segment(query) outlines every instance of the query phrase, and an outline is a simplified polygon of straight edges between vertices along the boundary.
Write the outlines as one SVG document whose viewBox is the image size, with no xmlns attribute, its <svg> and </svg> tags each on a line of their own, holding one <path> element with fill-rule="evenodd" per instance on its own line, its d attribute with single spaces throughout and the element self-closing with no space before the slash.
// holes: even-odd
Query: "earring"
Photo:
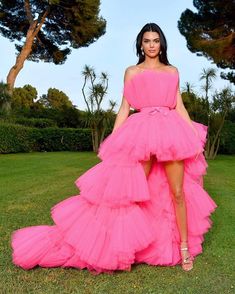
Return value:
<svg viewBox="0 0 235 294">
<path fill-rule="evenodd" d="M 143 56 L 145 54 L 143 48 L 141 48 L 141 52 Z"/>
<path fill-rule="evenodd" d="M 162 51 L 160 51 L 159 53 L 161 56 L 162 52 Z"/>
</svg>

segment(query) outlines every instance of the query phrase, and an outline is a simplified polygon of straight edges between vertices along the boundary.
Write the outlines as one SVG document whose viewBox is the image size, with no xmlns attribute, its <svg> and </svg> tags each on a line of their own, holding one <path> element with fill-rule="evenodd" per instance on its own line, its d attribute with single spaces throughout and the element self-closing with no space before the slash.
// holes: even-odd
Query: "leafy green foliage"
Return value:
<svg viewBox="0 0 235 294">
<path fill-rule="evenodd" d="M 3 112 L 8 112 L 10 110 L 11 98 L 11 97 L 8 92 L 8 88 L 7 84 L 5 84 L 2 80 L 0 83 L 0 110 Z"/>
<path fill-rule="evenodd" d="M 52 62 L 56 64 L 63 64 L 72 48 L 86 47 L 94 42 L 105 33 L 106 22 L 103 18 L 99 16 L 99 10 L 100 0 L 73 0 L 69 1 L 59 0 L 49 1 L 33 0 L 29 1 L 23 0 L 2 0 L 0 3 L 0 34 L 12 41 L 17 41 L 16 48 L 18 52 L 22 51 L 27 33 L 34 23 L 38 29 L 46 12 L 46 18 L 33 43 L 31 52 L 27 59 L 34 61 L 42 60 L 46 62 Z"/>
<path fill-rule="evenodd" d="M 51 119 L 41 118 L 28 118 L 22 117 L 14 120 L 14 123 L 17 124 L 18 124 L 31 127 L 39 128 L 56 127 L 56 122 Z"/>
<path fill-rule="evenodd" d="M 55 88 L 49 88 L 48 91 L 47 95 L 44 94 L 39 100 L 38 102 L 42 104 L 44 107 L 48 108 L 59 109 L 57 110 L 62 109 L 66 107 L 72 107 L 72 103 L 69 99 L 69 98 L 64 92 L 59 90 Z"/>
<path fill-rule="evenodd" d="M 101 104 L 107 94 L 108 84 L 108 74 L 102 71 L 98 78 L 93 67 L 86 65 L 85 64 L 82 74 L 84 77 L 84 81 L 83 85 L 82 90 L 83 97 L 87 107 L 87 111 L 82 117 L 84 125 L 91 127 L 92 133 L 93 151 L 97 153 L 100 143 L 104 140 L 104 136 L 108 128 L 113 126 L 115 118 L 114 116 L 113 109 L 117 103 L 115 101 L 109 100 L 109 104 L 110 108 L 106 111 L 101 108 Z"/>
<path fill-rule="evenodd" d="M 7 123 L 0 123 L 0 153 L 16 153 L 21 152 L 44 151 L 90 151 L 92 148 L 90 129 L 86 129 L 52 128 L 54 127 L 46 128 L 36 128 L 26 127 L 19 125 Z"/>
<path fill-rule="evenodd" d="M 193 92 L 182 92 L 182 97 L 185 107 L 187 110 L 189 114 L 191 119 L 197 122 L 207 124 L 207 117 L 208 113 L 206 108 L 206 104 L 205 100 L 199 97 Z"/>
<path fill-rule="evenodd" d="M 205 0 L 194 0 L 193 3 L 198 12 L 193 12 L 187 8 L 182 14 L 178 23 L 179 32 L 187 39 L 187 46 L 190 51 L 196 53 L 200 56 L 204 56 L 216 63 L 219 68 L 226 68 L 235 69 L 235 48 L 234 44 L 235 40 L 235 24 L 234 20 L 235 10 L 235 4 L 233 0 L 226 0 L 222 1 L 218 0 L 213 0 L 209 1 Z M 234 71 L 229 73 L 223 73 L 221 77 L 229 80 L 233 83 L 235 83 Z"/>
<path fill-rule="evenodd" d="M 7 88 L 7 84 L 2 83 L 2 92 L 0 83 L 0 93 L 6 93 L 7 97 L 12 106 L 11 112 L 8 116 L 8 122 L 16 122 L 28 126 L 43 127 L 56 126 L 61 127 L 78 128 L 83 126 L 83 123 L 81 119 L 81 113 L 71 101 L 67 95 L 62 91 L 55 88 L 50 88 L 47 94 L 42 95 L 39 100 L 37 97 L 37 90 L 30 85 L 26 85 L 22 87 L 14 88 L 12 96 L 8 95 L 8 93 L 3 91 Z M 4 102 L 3 97 L 0 101 Z"/>
<path fill-rule="evenodd" d="M 233 123 L 230 121 L 225 121 L 225 123 L 223 129 L 221 133 L 221 138 L 219 150 L 219 153 L 224 154 L 235 154 L 235 123 Z"/>
<path fill-rule="evenodd" d="M 182 97 L 185 106 L 188 112 L 191 119 L 207 126 L 207 138 L 205 154 L 207 159 L 214 159 L 218 152 L 223 151 L 221 152 L 226 152 L 226 149 L 231 154 L 235 154 L 235 148 L 231 148 L 230 139 L 230 135 L 223 135 L 229 133 L 229 129 L 223 132 L 223 128 L 226 121 L 234 118 L 235 109 L 234 105 L 235 101 L 234 93 L 230 87 L 225 88 L 220 91 L 215 91 L 210 99 L 209 95 L 209 91 L 212 87 L 212 82 L 215 76 L 215 72 L 213 68 L 203 69 L 202 73 L 200 76 L 200 80 L 205 80 L 205 83 L 202 87 L 205 92 L 205 96 L 203 97 L 198 96 L 193 90 L 193 88 L 190 83 L 186 83 L 186 87 L 183 88 Z M 231 130 L 231 142 L 233 142 L 233 136 L 234 130 Z M 225 144 L 229 144 L 230 148 L 224 148 Z M 221 149 L 220 147 L 220 143 L 223 142 Z M 234 123 L 230 125 L 234 127 Z"/>
<path fill-rule="evenodd" d="M 12 96 L 12 108 L 31 108 L 34 103 L 34 101 L 37 97 L 37 92 L 36 88 L 31 86 L 32 85 L 24 85 L 26 86 L 14 88 Z"/>
</svg>

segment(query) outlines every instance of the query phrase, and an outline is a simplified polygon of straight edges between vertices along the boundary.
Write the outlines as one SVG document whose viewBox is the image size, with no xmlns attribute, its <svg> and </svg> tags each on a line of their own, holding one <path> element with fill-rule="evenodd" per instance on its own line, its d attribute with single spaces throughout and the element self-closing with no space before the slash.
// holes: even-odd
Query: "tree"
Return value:
<svg viewBox="0 0 235 294">
<path fill-rule="evenodd" d="M 56 121 L 58 126 L 64 128 L 79 128 L 80 126 L 80 114 L 79 110 L 74 107 L 65 107 L 64 109 L 59 112 Z"/>
<path fill-rule="evenodd" d="M 201 87 L 205 92 L 205 98 L 207 102 L 209 99 L 208 95 L 209 91 L 212 87 L 212 82 L 215 77 L 216 79 L 216 69 L 212 68 L 206 68 L 208 69 L 203 68 L 201 73 L 200 76 L 200 80 L 205 80 L 205 85 Z"/>
<path fill-rule="evenodd" d="M 11 106 L 11 96 L 9 94 L 8 89 L 8 85 L 1 81 L 0 84 L 0 108 L 1 112 L 6 113 L 8 114 L 10 110 Z"/>
<path fill-rule="evenodd" d="M 212 82 L 215 77 L 216 79 L 216 69 L 212 68 L 208 68 L 208 69 L 203 68 L 202 72 L 200 76 L 200 80 L 205 80 L 205 85 L 202 86 L 202 88 L 205 92 L 205 98 L 204 96 L 206 108 L 208 120 L 207 123 L 208 127 L 208 131 L 209 133 L 210 123 L 210 115 L 211 117 L 210 108 L 209 95 L 209 91 L 212 87 Z"/>
<path fill-rule="evenodd" d="M 61 110 L 67 107 L 68 108 L 73 106 L 72 102 L 70 101 L 68 96 L 62 91 L 59 90 L 55 88 L 50 88 L 49 87 L 47 95 L 43 94 L 38 101 L 41 104 L 46 108 L 50 108 L 54 109 Z"/>
<path fill-rule="evenodd" d="M 36 88 L 35 88 L 30 85 L 24 85 L 26 86 L 14 88 L 12 96 L 12 108 L 28 108 L 32 107 L 37 97 L 37 92 Z"/>
<path fill-rule="evenodd" d="M 15 81 L 18 74 L 23 67 L 26 59 L 37 62 L 40 60 L 47 62 L 52 62 L 55 64 L 60 64 L 64 63 L 71 51 L 71 48 L 87 47 L 105 33 L 106 22 L 103 18 L 98 16 L 100 0 L 73 0 L 69 1 L 59 0 L 1 0 L 0 5 L 0 34 L 12 41 L 17 41 L 16 48 L 18 53 L 15 64 L 10 70 L 7 77 L 7 83 L 11 92 L 14 86 Z"/>
<path fill-rule="evenodd" d="M 193 12 L 187 8 L 182 14 L 178 23 L 179 32 L 186 38 L 188 49 L 200 56 L 204 56 L 214 62 L 219 67 L 224 69 L 226 68 L 235 69 L 235 24 L 234 20 L 235 10 L 235 4 L 234 0 L 213 0 L 209 1 L 205 0 L 194 0 L 193 4 L 199 12 Z M 235 74 L 233 70 L 228 73 L 221 73 L 221 77 L 235 84 Z"/>
<path fill-rule="evenodd" d="M 92 133 L 93 151 L 97 152 L 100 144 L 103 140 L 107 129 L 112 123 L 113 119 L 113 109 L 116 105 L 116 102 L 109 100 L 110 107 L 107 111 L 101 110 L 101 104 L 104 98 L 107 93 L 108 83 L 108 76 L 106 73 L 102 72 L 99 78 L 99 82 L 96 82 L 97 76 L 93 67 L 85 65 L 84 70 L 81 72 L 84 77 L 84 81 L 83 85 L 82 90 L 83 97 L 87 106 L 87 110 L 85 114 L 84 121 L 85 126 L 90 126 Z M 88 87 L 88 91 L 86 91 L 86 87 Z"/>
<path fill-rule="evenodd" d="M 188 94 L 190 94 L 194 92 L 193 88 L 194 90 L 194 85 L 189 82 L 186 82 L 182 89 L 184 93 L 185 92 Z"/>
<path fill-rule="evenodd" d="M 221 133 L 227 116 L 229 111 L 232 107 L 232 106 L 235 102 L 235 98 L 234 94 L 231 89 L 232 88 L 226 87 L 220 92 L 216 92 L 213 96 L 213 101 L 211 104 L 211 111 L 212 115 L 211 122 L 212 127 L 210 131 L 209 138 L 207 141 L 206 155 L 208 159 L 214 159 L 218 151 L 220 142 Z"/>
<path fill-rule="evenodd" d="M 182 88 L 182 93 L 181 93 L 184 104 L 192 120 L 197 121 L 203 123 L 207 122 L 207 113 L 205 105 L 205 101 L 195 93 L 193 89 L 194 87 L 191 83 L 187 82 L 186 82 L 184 86 Z"/>
</svg>

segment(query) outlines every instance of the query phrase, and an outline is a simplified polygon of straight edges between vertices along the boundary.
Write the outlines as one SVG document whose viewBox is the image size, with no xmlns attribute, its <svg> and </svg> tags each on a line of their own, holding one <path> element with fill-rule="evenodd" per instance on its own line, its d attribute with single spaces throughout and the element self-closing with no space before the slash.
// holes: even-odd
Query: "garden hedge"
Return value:
<svg viewBox="0 0 235 294">
<path fill-rule="evenodd" d="M 24 126 L 15 124 L 0 122 L 0 153 L 16 153 L 21 152 L 44 151 L 91 151 L 92 147 L 91 130 L 89 129 L 58 128 L 58 127 L 41 128 L 29 127 Z"/>
</svg>

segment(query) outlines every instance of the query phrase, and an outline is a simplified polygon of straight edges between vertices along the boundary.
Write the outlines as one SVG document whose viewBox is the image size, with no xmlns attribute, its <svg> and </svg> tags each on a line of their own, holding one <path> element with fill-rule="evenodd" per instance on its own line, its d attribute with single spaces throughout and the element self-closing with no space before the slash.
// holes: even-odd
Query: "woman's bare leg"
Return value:
<svg viewBox="0 0 235 294">
<path fill-rule="evenodd" d="M 149 174 L 152 166 L 153 162 L 155 156 L 153 155 L 151 155 L 150 160 L 146 161 L 142 161 L 141 164 L 142 162 L 143 168 L 146 176 L 147 178 Z"/>
<path fill-rule="evenodd" d="M 181 248 L 186 247 L 187 245 L 187 237 L 188 239 L 187 230 L 187 215 L 183 189 L 184 161 L 168 161 L 164 163 L 165 169 L 169 184 L 173 197 L 174 204 L 176 216 L 177 225 L 179 230 L 181 241 Z M 143 166 L 145 172 L 146 178 L 149 175 L 154 159 L 157 160 L 154 156 L 151 156 L 150 160 L 141 162 Z M 182 266 L 184 270 L 188 270 L 192 269 L 192 260 L 188 263 L 184 263 Z M 189 252 L 187 251 L 181 251 L 181 255 L 183 259 L 190 257 Z"/>
<path fill-rule="evenodd" d="M 165 164 L 164 165 L 167 177 L 171 192 L 173 196 L 173 200 L 175 209 L 177 225 L 179 230 L 181 241 L 181 242 L 185 243 L 181 243 L 181 247 L 186 247 L 187 245 L 188 236 L 187 229 L 187 214 L 183 188 L 184 168 L 184 162 L 182 161 L 167 161 L 163 163 Z M 189 264 L 184 264 L 184 269 L 188 270 L 192 268 L 192 263 L 187 263 Z M 189 257 L 189 253 L 186 251 L 181 251 L 183 258 Z"/>
<path fill-rule="evenodd" d="M 164 162 L 164 165 L 167 177 L 171 192 L 172 192 L 175 209 L 177 222 L 181 238 L 181 241 L 187 241 L 187 221 L 186 208 L 183 190 L 184 165 L 183 161 L 166 161 L 168 162 Z"/>
</svg>

